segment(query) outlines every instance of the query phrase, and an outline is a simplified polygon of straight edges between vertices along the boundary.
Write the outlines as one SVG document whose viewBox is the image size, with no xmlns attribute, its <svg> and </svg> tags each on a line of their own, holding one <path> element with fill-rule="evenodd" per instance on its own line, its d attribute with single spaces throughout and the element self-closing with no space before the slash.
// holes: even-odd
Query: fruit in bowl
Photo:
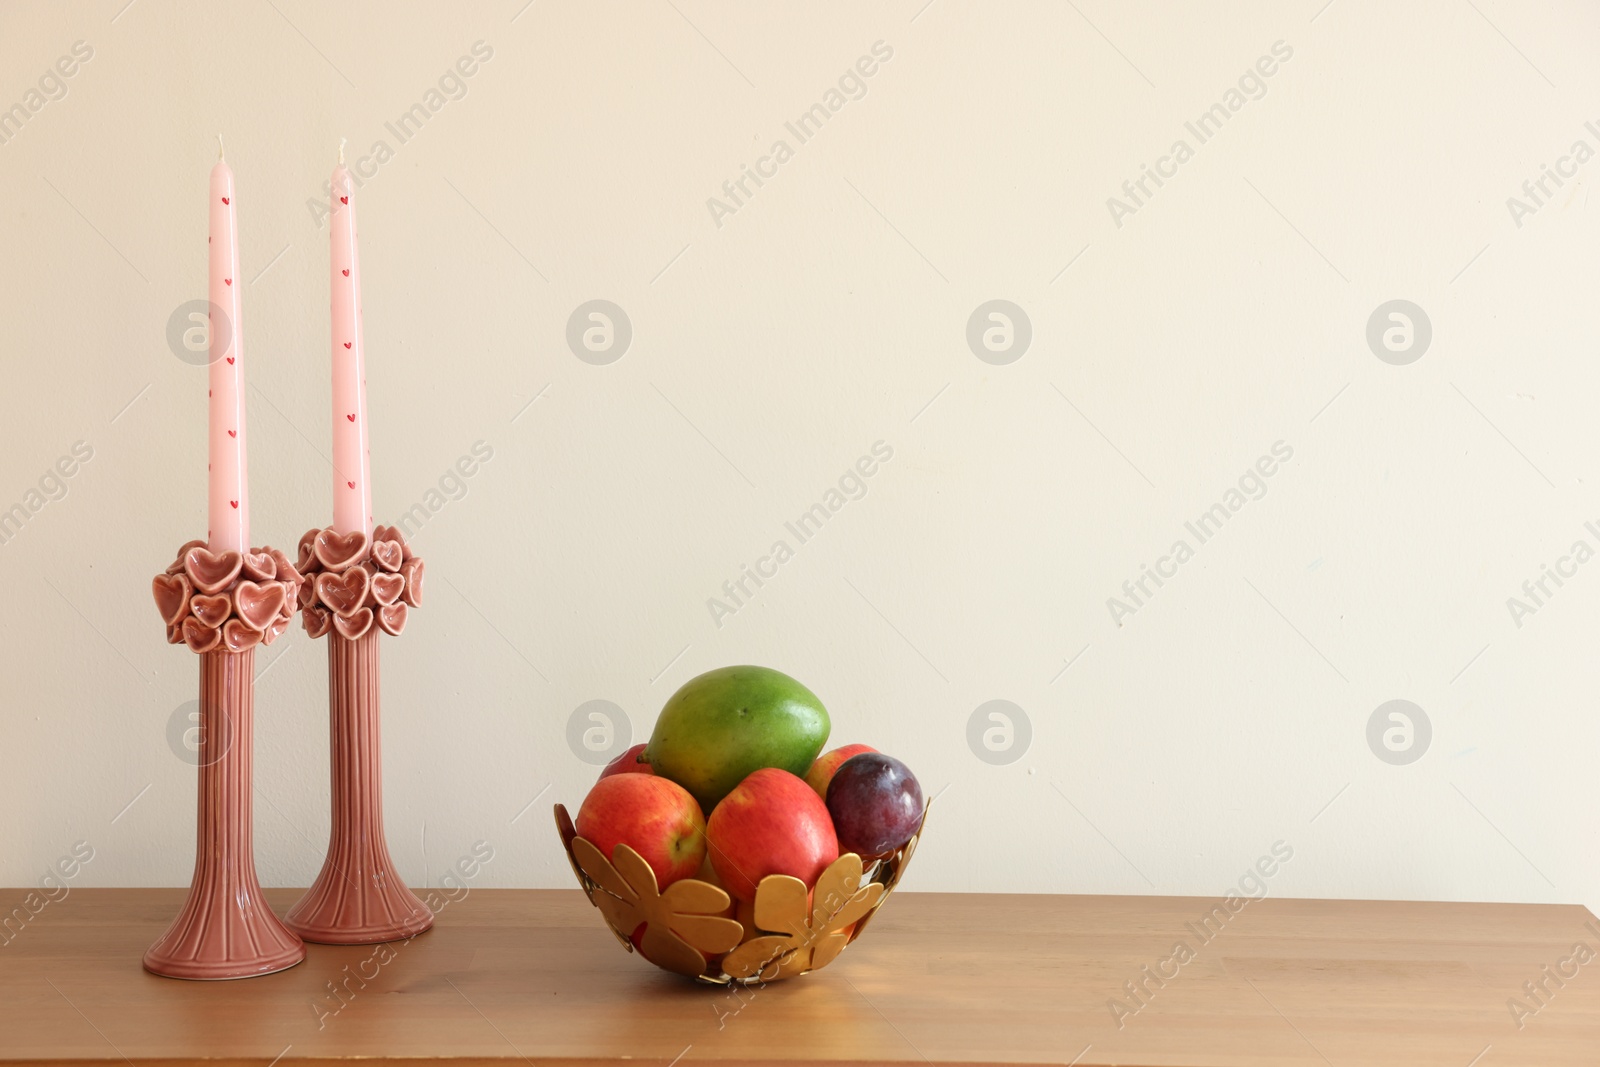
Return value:
<svg viewBox="0 0 1600 1067">
<path fill-rule="evenodd" d="M 656 774 L 681 784 L 709 812 L 751 773 L 764 768 L 779 768 L 797 776 L 806 775 L 826 741 L 830 730 L 829 715 L 820 700 L 805 686 L 782 672 L 759 666 L 731 666 L 707 672 L 685 683 L 663 706 L 644 754 Z"/>
<path fill-rule="evenodd" d="M 786 875 L 799 879 L 809 890 L 821 874 L 839 855 L 839 845 L 827 807 L 801 778 L 780 768 L 762 768 L 751 773 L 716 806 L 705 828 L 710 862 L 726 890 L 740 901 L 754 901 L 759 881 L 772 874 Z"/>
<path fill-rule="evenodd" d="M 707 672 L 685 684 L 666 702 L 647 744 L 633 746 L 604 767 L 573 822 L 557 804 L 557 826 L 578 879 L 617 937 L 657 966 L 716 984 L 788 978 L 825 966 L 858 936 L 902 875 L 926 813 L 920 785 L 905 764 L 864 744 L 848 744 L 821 755 L 832 723 L 816 695 L 793 678 L 767 667 L 737 666 Z"/>
<path fill-rule="evenodd" d="M 650 866 L 660 890 L 698 871 L 706 852 L 705 822 L 700 809 L 692 796 L 680 786 L 662 777 L 640 774 L 616 774 L 597 781 L 580 807 L 575 826 L 577 834 L 592 843 L 608 860 L 622 843 L 636 851 Z"/>
<path fill-rule="evenodd" d="M 825 753 L 817 758 L 805 775 L 805 780 L 817 793 L 820 797 L 826 800 L 828 786 L 834 774 L 843 762 L 859 754 L 877 751 L 870 746 L 863 744 L 849 744 Z"/>
<path fill-rule="evenodd" d="M 826 806 L 837 834 L 840 849 L 861 855 L 864 860 L 885 855 L 906 844 L 920 827 L 924 810 L 923 794 L 919 783 L 908 767 L 897 759 L 875 751 L 852 756 L 840 765 L 828 785 Z"/>
<path fill-rule="evenodd" d="M 655 773 L 653 767 L 642 755 L 646 745 L 642 743 L 632 746 L 606 764 L 601 771 L 599 777 L 603 778 L 622 773 L 640 773 L 650 775 Z"/>
</svg>

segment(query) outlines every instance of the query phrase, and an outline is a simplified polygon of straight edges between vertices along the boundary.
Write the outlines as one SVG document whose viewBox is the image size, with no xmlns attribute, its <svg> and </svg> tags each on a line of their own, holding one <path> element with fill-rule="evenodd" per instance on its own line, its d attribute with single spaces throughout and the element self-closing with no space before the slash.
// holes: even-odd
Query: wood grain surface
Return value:
<svg viewBox="0 0 1600 1067">
<path fill-rule="evenodd" d="M 623 951 L 578 890 L 472 890 L 442 909 L 435 928 L 407 942 L 365 947 L 310 946 L 307 962 L 281 974 L 235 982 L 192 984 L 143 973 L 140 956 L 175 914 L 184 894 L 176 889 L 76 889 L 0 935 L 0 1058 L 8 1062 L 294 1064 L 365 1058 L 552 1064 L 609 1061 L 690 1065 L 698 1061 L 889 1063 L 1019 1062 L 1136 1067 L 1334 1065 L 1594 1067 L 1600 1060 L 1600 959 L 1576 945 L 1600 954 L 1600 923 L 1578 906 L 1267 900 L 1201 926 L 1216 901 L 1201 898 L 895 894 L 867 934 L 829 968 L 798 979 L 740 991 L 696 986 Z M 0 890 L 0 919 L 23 903 L 27 890 Z M 280 911 L 299 897 L 298 889 L 267 892 Z M 1190 950 L 1181 966 L 1172 956 L 1179 941 Z"/>
</svg>

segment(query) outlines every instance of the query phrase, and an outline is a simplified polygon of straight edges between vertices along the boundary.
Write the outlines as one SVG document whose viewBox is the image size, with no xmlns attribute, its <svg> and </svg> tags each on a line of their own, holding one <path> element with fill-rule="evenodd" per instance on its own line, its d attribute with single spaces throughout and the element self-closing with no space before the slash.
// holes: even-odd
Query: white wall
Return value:
<svg viewBox="0 0 1600 1067">
<path fill-rule="evenodd" d="M 908 885 L 922 889 L 1218 894 L 1280 839 L 1295 850 L 1270 887 L 1283 895 L 1600 902 L 1594 797 L 1600 562 L 1588 562 L 1533 613 L 1515 620 L 1506 601 L 1579 540 L 1600 549 L 1594 441 L 1597 260 L 1591 161 L 1518 225 L 1506 201 L 1580 140 L 1600 150 L 1600 11 L 1589 5 L 1348 0 L 1210 5 L 796 5 L 787 13 L 703 0 L 625 4 L 343 5 L 98 2 L 0 7 L 0 105 L 19 100 L 79 40 L 94 54 L 0 151 L 0 314 L 5 324 L 0 507 L 19 502 L 78 440 L 94 455 L 0 550 L 0 644 L 7 652 L 0 884 L 31 883 L 78 839 L 96 849 L 80 885 L 184 884 L 193 858 L 194 773 L 168 745 L 173 712 L 196 695 L 195 657 L 164 644 L 148 581 L 204 523 L 204 373 L 168 350 L 170 314 L 204 292 L 207 173 L 223 131 L 240 190 L 255 540 L 286 546 L 329 517 L 326 237 L 310 210 L 344 134 L 358 157 L 380 138 L 396 151 L 360 191 L 376 510 L 397 519 L 480 440 L 494 455 L 416 535 L 431 576 L 428 604 L 385 649 L 386 789 L 391 845 L 407 879 L 426 884 L 478 838 L 497 846 L 488 884 L 567 885 L 547 805 L 577 802 L 596 771 L 568 750 L 567 719 L 586 700 L 615 701 L 641 740 L 674 687 L 713 665 L 759 661 L 797 674 L 829 703 L 837 741 L 863 740 L 903 756 L 941 798 Z M 266 883 L 305 885 L 319 866 L 326 829 L 325 653 L 297 628 L 260 658 L 256 853 Z M 632 345 L 609 366 L 580 362 L 563 339 L 573 309 L 601 297 L 626 309 Z M 1414 301 L 1432 324 L 1431 346 L 1409 366 L 1382 362 L 1366 343 L 1368 317 L 1391 299 Z M 1421 760 L 1396 767 L 1368 749 L 1368 718 L 1391 698 L 1424 708 L 1433 736 Z M 1024 308 L 1032 345 L 1007 366 L 980 361 L 965 340 L 969 315 L 991 298 Z M 1015 763 L 991 766 L 968 749 L 968 717 L 995 698 L 1025 709 L 1032 743 Z M 809 544 L 783 528 L 880 439 L 894 455 Z M 408 144 L 384 130 L 480 40 L 494 53 Z M 1293 454 L 1208 544 L 1184 528 L 1281 441 Z M 807 144 L 784 129 L 881 40 L 893 54 Z M 1293 53 L 1207 144 L 1184 129 L 1280 41 Z M 706 602 L 781 537 L 797 550 L 753 601 L 716 625 Z M 1119 627 L 1106 602 L 1183 537 L 1195 556 Z M 782 137 L 794 157 L 719 226 L 706 202 Z M 1182 137 L 1195 155 L 1118 226 L 1106 201 Z"/>
</svg>

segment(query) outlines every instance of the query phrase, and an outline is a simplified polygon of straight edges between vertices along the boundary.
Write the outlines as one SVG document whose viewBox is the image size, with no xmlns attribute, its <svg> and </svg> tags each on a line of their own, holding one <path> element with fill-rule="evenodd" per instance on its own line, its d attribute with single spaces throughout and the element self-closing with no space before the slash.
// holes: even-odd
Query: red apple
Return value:
<svg viewBox="0 0 1600 1067">
<path fill-rule="evenodd" d="M 692 876 L 700 866 L 706 850 L 705 823 L 698 805 L 686 790 L 665 778 L 626 772 L 597 780 L 580 808 L 575 825 L 578 836 L 585 838 L 609 859 L 618 844 L 627 844 L 649 864 L 661 889 L 682 878 Z"/>
<path fill-rule="evenodd" d="M 871 747 L 863 744 L 850 744 L 825 753 L 817 758 L 805 776 L 805 780 L 817 793 L 820 798 L 826 799 L 828 786 L 835 772 L 844 761 L 856 755 L 877 751 Z"/>
<path fill-rule="evenodd" d="M 752 901 L 761 878 L 774 874 L 791 875 L 811 888 L 824 869 L 838 857 L 838 844 L 828 809 L 819 796 L 801 778 L 778 768 L 762 768 L 751 773 L 715 807 L 706 826 L 706 838 L 712 866 L 730 894 L 739 900 Z"/>
<path fill-rule="evenodd" d="M 638 773 L 654 775 L 654 769 L 641 755 L 647 743 L 640 743 L 633 746 L 606 764 L 598 776 L 602 779 L 616 774 L 627 773 Z"/>
</svg>

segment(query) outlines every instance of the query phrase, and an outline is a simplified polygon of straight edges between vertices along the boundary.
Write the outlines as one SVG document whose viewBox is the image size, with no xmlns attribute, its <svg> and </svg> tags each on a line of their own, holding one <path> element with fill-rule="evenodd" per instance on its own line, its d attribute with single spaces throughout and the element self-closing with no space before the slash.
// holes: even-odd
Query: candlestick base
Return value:
<svg viewBox="0 0 1600 1067">
<path fill-rule="evenodd" d="M 291 563 L 275 548 L 212 552 L 203 541 L 189 541 L 182 547 L 173 563 L 152 581 L 152 591 L 171 643 L 183 643 L 200 656 L 200 729 L 196 860 L 189 895 L 177 918 L 142 958 L 145 969 L 157 975 L 189 980 L 224 980 L 257 976 L 289 968 L 305 958 L 305 946 L 272 912 L 262 895 L 254 865 L 252 843 L 252 802 L 254 649 L 281 636 L 293 614 L 302 579 Z"/>
<path fill-rule="evenodd" d="M 286 916 L 286 924 L 305 940 L 330 944 L 368 944 L 409 938 L 432 927 L 434 915 L 407 887 L 394 866 L 387 847 L 382 814 L 379 635 L 399 636 L 410 608 L 420 606 L 423 566 L 397 529 L 378 526 L 371 535 L 312 529 L 301 539 L 298 569 L 309 578 L 300 598 L 303 621 L 312 638 L 328 638 L 332 815 L 330 841 L 324 864 L 314 885 Z"/>
<path fill-rule="evenodd" d="M 328 638 L 332 805 L 331 838 L 324 864 L 314 885 L 286 916 L 287 926 L 305 940 L 330 944 L 365 944 L 408 938 L 433 926 L 433 913 L 406 887 L 388 852 L 383 824 L 379 726 L 380 719 L 378 633 L 370 629 L 355 641 L 331 633 Z"/>
<path fill-rule="evenodd" d="M 196 865 L 188 897 L 178 917 L 142 958 L 145 969 L 160 976 L 194 980 L 227 980 L 264 975 L 294 966 L 305 958 L 304 944 L 272 913 L 261 892 L 253 862 L 251 816 L 254 649 L 239 653 L 217 650 L 201 655 L 200 688 L 199 808 Z"/>
</svg>

